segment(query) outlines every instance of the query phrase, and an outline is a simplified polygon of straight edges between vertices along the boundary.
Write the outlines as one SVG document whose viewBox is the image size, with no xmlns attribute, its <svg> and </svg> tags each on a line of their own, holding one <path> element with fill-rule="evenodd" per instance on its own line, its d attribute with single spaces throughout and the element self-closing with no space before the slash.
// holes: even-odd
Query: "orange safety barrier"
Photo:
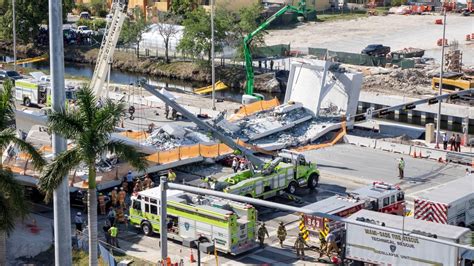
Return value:
<svg viewBox="0 0 474 266">
<path fill-rule="evenodd" d="M 136 140 L 145 139 L 149 137 L 149 134 L 143 131 L 137 131 L 129 132 L 131 131 L 127 131 L 120 133 L 123 136 L 132 139 Z"/>
<path fill-rule="evenodd" d="M 279 105 L 281 105 L 280 104 L 277 98 L 275 98 L 270 100 L 264 101 L 266 100 L 259 101 L 246 105 L 242 106 L 238 111 L 229 118 L 229 121 L 234 121 L 250 115 L 258 112 L 271 109 Z"/>
<path fill-rule="evenodd" d="M 185 146 L 179 147 L 180 155 L 180 159 L 185 159 L 194 158 L 200 156 L 199 147 L 199 145 L 195 145 L 191 146 Z"/>
<path fill-rule="evenodd" d="M 330 142 L 317 144 L 312 144 L 300 147 L 293 149 L 293 151 L 301 152 L 304 151 L 319 149 L 324 148 L 335 145 L 335 144 L 343 138 L 346 134 L 347 133 L 346 128 L 346 124 L 347 123 L 343 122 L 341 124 L 341 129 L 339 132 Z"/>
</svg>

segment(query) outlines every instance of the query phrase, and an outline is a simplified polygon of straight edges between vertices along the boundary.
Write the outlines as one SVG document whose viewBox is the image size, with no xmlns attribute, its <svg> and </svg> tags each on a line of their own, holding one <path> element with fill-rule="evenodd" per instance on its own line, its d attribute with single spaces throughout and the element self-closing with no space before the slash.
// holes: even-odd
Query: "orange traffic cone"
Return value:
<svg viewBox="0 0 474 266">
<path fill-rule="evenodd" d="M 422 158 L 423 158 L 422 155 L 422 154 L 420 149 L 419 156 L 417 157 Z"/>
<path fill-rule="evenodd" d="M 190 249 L 190 262 L 192 263 L 196 262 L 196 261 L 193 254 L 192 249 Z"/>
<path fill-rule="evenodd" d="M 414 150 L 413 154 L 413 158 L 417 158 L 416 150 Z"/>
</svg>

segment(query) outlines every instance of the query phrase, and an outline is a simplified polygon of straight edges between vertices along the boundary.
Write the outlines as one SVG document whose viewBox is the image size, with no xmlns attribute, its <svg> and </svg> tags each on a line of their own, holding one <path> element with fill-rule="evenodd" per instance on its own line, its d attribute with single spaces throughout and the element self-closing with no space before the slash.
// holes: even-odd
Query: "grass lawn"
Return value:
<svg viewBox="0 0 474 266">
<path fill-rule="evenodd" d="M 133 260 L 132 264 L 130 265 L 145 266 L 149 266 L 156 265 L 156 263 L 154 263 L 142 260 L 122 254 L 123 253 L 114 252 L 114 256 L 117 263 L 123 260 Z M 86 252 L 82 251 L 77 251 L 73 250 L 73 265 L 82 266 L 87 266 L 88 264 L 88 255 Z M 106 264 L 99 257 L 99 265 L 101 266 L 105 266 Z"/>
</svg>

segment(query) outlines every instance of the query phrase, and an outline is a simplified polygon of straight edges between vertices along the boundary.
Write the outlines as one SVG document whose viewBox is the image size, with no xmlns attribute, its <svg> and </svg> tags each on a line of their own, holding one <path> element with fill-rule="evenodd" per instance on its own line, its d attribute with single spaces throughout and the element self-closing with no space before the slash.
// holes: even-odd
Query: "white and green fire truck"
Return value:
<svg viewBox="0 0 474 266">
<path fill-rule="evenodd" d="M 255 208 L 251 205 L 218 198 L 210 196 L 202 196 L 175 190 L 167 190 L 167 237 L 181 242 L 186 239 L 205 239 L 210 242 L 215 241 L 215 245 L 216 249 L 222 252 L 236 255 L 255 248 L 257 212 Z M 132 204 L 130 210 L 130 223 L 135 226 L 141 228 L 144 234 L 151 235 L 155 232 L 159 234 L 159 225 L 160 221 L 159 210 L 159 201 L 160 189 L 157 187 L 139 192 L 137 196 L 132 196 Z"/>
<path fill-rule="evenodd" d="M 266 199 L 277 195 L 285 190 L 290 194 L 294 194 L 298 187 L 307 187 L 314 190 L 317 186 L 319 181 L 319 171 L 316 164 L 306 161 L 304 155 L 299 153 L 287 150 L 282 150 L 275 159 L 265 164 L 261 170 L 247 170 L 219 178 L 216 180 L 209 178 L 211 188 L 229 193 L 256 198 L 261 198 Z"/>
<path fill-rule="evenodd" d="M 48 99 L 48 95 L 50 90 L 50 83 L 46 82 L 41 82 L 34 80 L 26 79 L 24 80 L 17 80 L 15 83 L 15 99 L 22 102 L 26 106 L 31 106 L 32 104 L 37 105 L 46 105 Z"/>
</svg>

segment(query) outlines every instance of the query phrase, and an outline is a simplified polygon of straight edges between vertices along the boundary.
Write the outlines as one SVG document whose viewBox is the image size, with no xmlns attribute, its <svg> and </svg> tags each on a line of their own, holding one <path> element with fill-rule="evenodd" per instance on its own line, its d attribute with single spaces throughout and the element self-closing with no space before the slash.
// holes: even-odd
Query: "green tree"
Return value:
<svg viewBox="0 0 474 266">
<path fill-rule="evenodd" d="M 39 32 L 40 24 L 48 24 L 48 0 L 24 0 L 22 2 L 17 1 L 15 8 L 16 10 L 16 26 L 17 38 L 25 43 L 33 41 Z M 4 4 L 7 5 L 6 12 L 0 18 L 0 35 L 4 38 L 10 40 L 12 39 L 12 20 L 13 22 L 12 8 L 12 4 Z M 68 12 L 70 12 L 74 7 L 74 0 L 63 0 L 63 18 L 66 18 Z"/>
<path fill-rule="evenodd" d="M 160 23 L 156 24 L 158 32 L 162 38 L 165 45 L 165 62 L 169 64 L 169 42 L 171 38 L 175 37 L 179 30 L 178 26 L 176 24 L 176 17 L 174 16 L 170 16 L 162 15 L 160 18 Z"/>
<path fill-rule="evenodd" d="M 178 49 L 186 53 L 196 56 L 203 54 L 207 54 L 209 62 L 211 58 L 211 25 L 210 14 L 200 7 L 187 14 L 187 18 L 183 22 L 184 30 L 183 35 L 178 45 Z M 233 21 L 229 19 L 228 13 L 224 12 L 216 12 L 215 21 L 215 51 L 217 52 L 222 51 L 223 45 L 226 39 L 226 32 L 230 29 L 230 25 Z"/>
<path fill-rule="evenodd" d="M 172 2 L 171 0 L 171 5 L 170 9 L 173 14 L 177 16 L 182 16 L 180 17 L 186 18 L 188 13 L 192 12 L 198 6 L 196 0 L 173 0 Z"/>
<path fill-rule="evenodd" d="M 112 134 L 125 113 L 125 107 L 123 103 L 118 104 L 109 99 L 101 107 L 97 103 L 97 99 L 89 88 L 82 88 L 77 93 L 77 108 L 73 110 L 62 110 L 58 112 L 52 112 L 48 114 L 48 125 L 51 131 L 59 134 L 73 142 L 74 147 L 62 153 L 46 166 L 40 178 L 39 188 L 47 194 L 47 198 L 51 197 L 52 193 L 60 184 L 65 176 L 84 163 L 88 169 L 88 213 L 89 235 L 89 265 L 98 265 L 97 195 L 96 182 L 96 160 L 108 153 L 112 153 L 123 159 L 139 170 L 143 170 L 146 165 L 144 158 L 136 149 L 121 142 L 110 140 Z"/>
<path fill-rule="evenodd" d="M 259 27 L 261 21 L 262 7 L 260 4 L 256 3 L 256 4 L 240 9 L 239 12 L 236 16 L 236 22 L 231 25 L 235 26 L 230 30 L 235 34 L 232 36 L 237 37 L 236 41 L 239 52 L 240 57 L 243 58 L 243 40 L 245 36 L 255 30 Z M 253 47 L 260 46 L 264 44 L 264 35 L 268 33 L 266 31 L 262 31 L 253 38 L 251 46 Z"/>
<path fill-rule="evenodd" d="M 107 13 L 107 8 L 106 1 L 102 0 L 92 0 L 90 4 L 92 14 L 96 16 L 100 16 L 105 17 L 105 16 Z"/>
<path fill-rule="evenodd" d="M 127 18 L 123 25 L 120 37 L 120 41 L 125 44 L 132 45 L 137 45 L 137 57 L 139 57 L 140 43 L 142 39 L 142 34 L 148 29 L 149 23 L 146 19 L 141 9 L 137 7 L 133 9 L 133 16 L 134 20 Z"/>
<path fill-rule="evenodd" d="M 14 178 L 13 174 L 10 169 L 4 168 L 2 162 L 0 162 L 0 265 L 7 265 L 6 260 L 6 236 L 13 231 L 18 217 L 23 218 L 28 212 L 27 204 L 23 195 L 23 188 Z M 33 146 L 16 136 L 14 127 L 12 128 L 15 112 L 15 105 L 13 93 L 13 84 L 10 80 L 6 80 L 3 85 L 3 90 L 0 91 L 0 154 L 2 154 L 6 147 L 11 143 L 15 145 L 21 150 L 29 155 L 36 169 L 40 169 L 46 163 L 42 157 Z"/>
</svg>

